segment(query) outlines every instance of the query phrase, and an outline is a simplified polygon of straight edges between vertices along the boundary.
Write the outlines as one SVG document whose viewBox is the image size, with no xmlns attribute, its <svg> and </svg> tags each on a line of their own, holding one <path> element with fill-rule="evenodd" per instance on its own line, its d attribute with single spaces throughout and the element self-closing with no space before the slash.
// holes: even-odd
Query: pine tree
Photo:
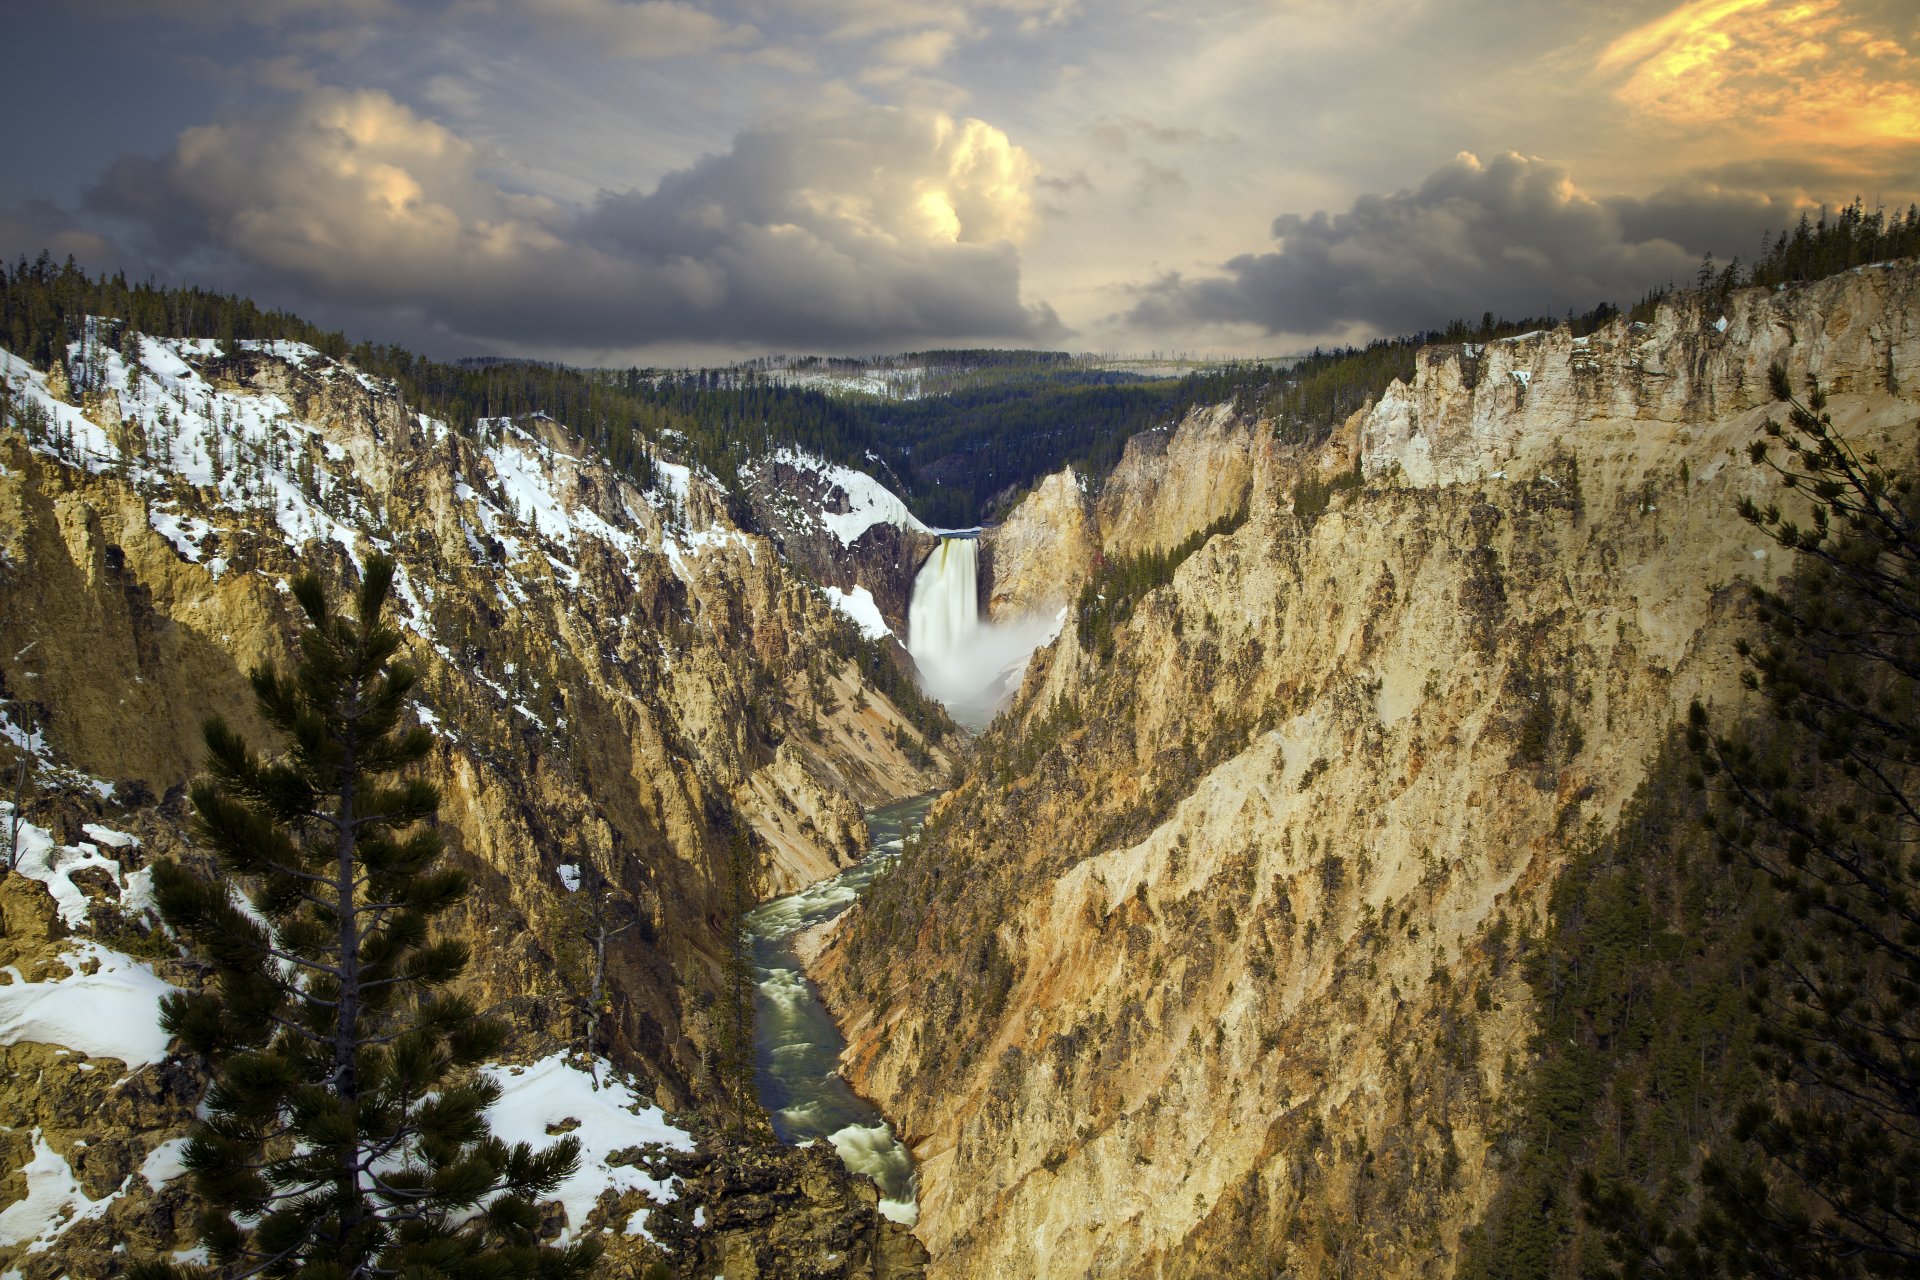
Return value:
<svg viewBox="0 0 1920 1280">
<path fill-rule="evenodd" d="M 203 880 L 175 862 L 156 864 L 154 882 L 163 917 L 212 970 L 206 990 L 168 998 L 162 1025 L 212 1065 L 215 1078 L 185 1154 L 204 1208 L 198 1228 L 215 1270 L 147 1262 L 133 1272 L 143 1280 L 208 1274 L 342 1280 L 380 1275 L 495 1280 L 584 1276 L 597 1256 L 596 1246 L 543 1247 L 535 1202 L 574 1170 L 579 1144 L 567 1137 L 538 1153 L 494 1139 L 482 1116 L 500 1089 L 472 1069 L 499 1049 L 504 1031 L 447 988 L 469 959 L 463 942 L 429 938 L 429 922 L 466 895 L 469 877 L 440 863 L 436 788 L 405 773 L 431 750 L 430 733 L 401 723 L 417 674 L 396 659 L 401 637 L 382 617 L 395 569 L 385 557 L 368 559 L 353 619 L 336 614 L 312 573 L 291 584 L 308 621 L 291 675 L 261 666 L 251 678 L 262 717 L 289 740 L 285 756 L 265 761 L 217 716 L 205 725 L 209 774 L 192 788 L 199 832 L 221 875 Z M 251 908 L 237 905 L 228 885 L 243 887 Z"/>
<path fill-rule="evenodd" d="M 560 913 L 562 934 L 556 945 L 556 961 L 581 1019 L 583 1053 L 597 1060 L 606 1047 L 601 1041 L 602 1024 L 613 1010 L 605 976 L 610 943 L 640 923 L 631 904 L 601 872 L 590 852 L 583 848 L 573 870 L 574 880 L 566 886 L 569 894 Z M 597 1090 L 600 1077 L 596 1069 L 594 1084 Z"/>
<path fill-rule="evenodd" d="M 1631 1194 L 1587 1188 L 1597 1218 L 1610 1225 L 1624 1274 L 1838 1277 L 1920 1275 L 1920 529 L 1920 503 L 1906 467 L 1854 449 L 1835 430 L 1817 384 L 1802 404 L 1776 365 L 1772 390 L 1789 408 L 1787 423 L 1770 422 L 1751 455 L 1807 500 L 1807 526 L 1773 506 L 1742 505 L 1745 517 L 1799 557 L 1803 571 L 1789 590 L 1756 592 L 1764 638 L 1741 649 L 1771 713 L 1769 722 L 1718 733 L 1698 703 L 1691 712 L 1690 739 L 1711 793 L 1709 828 L 1725 856 L 1754 868 L 1777 895 L 1781 911 L 1756 929 L 1751 993 L 1757 1059 L 1770 1087 L 1740 1109 L 1732 1142 L 1703 1162 L 1697 1218 L 1675 1226 L 1648 1219 Z"/>
<path fill-rule="evenodd" d="M 732 942 L 724 961 L 723 988 L 715 1009 L 714 1077 L 721 1094 L 729 1103 L 733 1128 L 746 1130 L 757 1113 L 754 1101 L 754 977 L 745 937 L 745 918 L 753 903 L 748 878 L 750 847 L 746 834 L 737 831 L 730 837 L 727 851 L 729 900 L 728 923 Z"/>
</svg>

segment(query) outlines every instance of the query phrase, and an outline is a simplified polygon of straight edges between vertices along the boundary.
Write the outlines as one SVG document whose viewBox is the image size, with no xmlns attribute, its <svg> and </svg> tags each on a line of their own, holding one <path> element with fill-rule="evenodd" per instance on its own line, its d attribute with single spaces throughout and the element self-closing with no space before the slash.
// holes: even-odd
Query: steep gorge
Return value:
<svg viewBox="0 0 1920 1280">
<path fill-rule="evenodd" d="M 39 762 L 30 820 L 52 845 L 57 874 L 0 880 L 0 987 L 126 975 L 93 947 L 125 948 L 170 983 L 196 979 L 143 917 L 139 871 L 156 856 L 192 856 L 182 785 L 196 770 L 200 717 L 219 710 L 257 739 L 243 672 L 287 653 L 292 608 L 279 584 L 304 563 L 346 582 L 370 545 L 394 554 L 450 842 L 479 885 L 454 926 L 476 949 L 470 989 L 513 1021 L 520 1058 L 581 1041 L 579 875 L 593 867 L 635 922 L 615 945 L 599 1042 L 702 1136 L 699 1152 L 667 1157 L 683 1191 L 664 1208 L 627 1189 L 562 1222 L 607 1233 L 629 1271 L 663 1255 L 685 1275 L 918 1275 L 918 1248 L 827 1155 L 721 1133 L 724 973 L 739 907 L 830 876 L 861 848 L 863 808 L 960 780 L 867 900 L 804 946 L 850 1040 L 845 1073 L 914 1147 L 921 1174 L 919 1234 L 942 1276 L 1452 1274 L 1460 1238 L 1499 1187 L 1533 1014 L 1515 958 L 1568 858 L 1609 832 L 1686 702 L 1740 698 L 1731 643 L 1748 622 L 1743 584 L 1787 569 L 1732 508 L 1773 490 L 1742 449 L 1766 414 L 1768 364 L 1820 373 L 1843 431 L 1913 452 L 1920 271 L 1907 263 L 1784 292 L 1672 300 L 1647 324 L 1424 350 L 1416 374 L 1311 448 L 1224 404 L 1133 439 L 1108 477 L 1050 476 L 977 543 L 988 620 L 1066 625 L 1032 660 L 1012 708 L 966 752 L 898 673 L 914 567 L 939 541 L 875 480 L 789 450 L 744 467 L 735 493 L 666 455 L 639 484 L 538 415 L 454 433 L 353 369 L 297 345 L 112 338 L 79 344 L 72 381 L 0 362 L 38 427 L 0 436 L 0 733 Z M 186 1244 L 185 1180 L 163 1176 L 203 1082 L 178 1058 L 117 1067 L 8 1025 L 0 1053 L 18 1081 L 0 1121 L 0 1262 L 32 1280 L 110 1274 L 116 1255 Z M 1074 622 L 1075 601 L 1106 565 L 1173 546 L 1229 520 L 1093 645 Z M 12 1239 L 6 1218 L 68 1170 L 78 1195 L 54 1237 Z"/>
<path fill-rule="evenodd" d="M 848 1075 L 892 1117 L 921 1162 L 921 1234 L 941 1276 L 1445 1275 L 1501 1176 L 1504 1109 L 1526 1059 L 1531 999 L 1512 959 L 1567 858 L 1611 829 L 1686 704 L 1741 699 L 1732 643 L 1749 623 L 1743 580 L 1773 581 L 1788 568 L 1734 506 L 1776 492 L 1744 450 L 1768 412 L 1767 367 L 1820 376 L 1841 431 L 1911 456 L 1920 346 L 1920 272 L 1911 263 L 1856 271 L 1803 288 L 1669 299 L 1652 319 L 1576 339 L 1564 330 L 1422 352 L 1417 373 L 1311 450 L 1282 443 L 1266 425 L 1204 415 L 1127 456 L 1156 483 L 1109 481 L 1096 499 L 1069 474 L 1044 482 L 993 536 L 995 609 L 1069 600 L 1098 557 L 1169 545 L 1246 497 L 1246 523 L 1209 542 L 1133 608 L 1105 662 L 1069 629 L 1036 659 L 1014 709 L 979 742 L 960 786 L 934 806 L 924 838 L 845 921 L 815 968 L 849 1035 Z M 1353 472 L 1363 479 L 1322 512 L 1292 509 L 1299 483 Z"/>
<path fill-rule="evenodd" d="M 286 661 L 294 611 L 283 583 L 305 565 L 338 582 L 376 545 L 401 563 L 399 617 L 421 676 L 421 715 L 440 739 L 427 773 L 442 789 L 441 827 L 477 886 L 451 927 L 474 946 L 469 992 L 513 1022 L 523 1052 L 580 1041 L 584 1014 L 583 923 L 571 894 L 584 866 L 616 891 L 632 924 L 609 949 L 607 1011 L 593 1015 L 600 1047 L 640 1073 L 655 1102 L 701 1109 L 721 1099 L 719 1011 L 739 905 L 831 875 L 864 848 L 862 808 L 926 790 L 946 765 L 950 728 L 938 714 L 904 713 L 869 676 L 890 662 L 768 543 L 734 524 L 725 494 L 698 472 L 662 459 L 652 488 L 638 487 L 549 420 L 489 421 L 471 438 L 412 411 L 391 388 L 294 344 L 217 344 L 125 337 L 80 345 L 72 386 L 2 355 L 11 398 L 34 427 L 0 435 L 0 684 L 10 745 L 37 758 L 29 820 L 53 842 L 52 860 L 113 864 L 79 878 L 90 898 L 71 924 L 55 918 L 46 884 L 6 876 L 4 944 L 15 982 L 59 979 L 76 930 L 139 952 L 170 982 L 195 980 L 127 895 L 128 878 L 157 856 L 193 857 L 183 785 L 199 768 L 198 725 L 217 711 L 265 746 L 244 673 L 261 660 Z M 39 1076 L 45 1087 L 11 1090 L 0 1144 L 9 1204 L 34 1185 L 27 1169 L 42 1138 L 102 1212 L 69 1222 L 56 1239 L 8 1238 L 0 1259 L 31 1278 L 111 1272 L 117 1244 L 137 1252 L 183 1246 L 182 1181 L 143 1183 L 142 1164 L 185 1127 L 200 1088 L 187 1065 L 173 1061 L 124 1073 L 10 1031 L 4 1051 L 17 1081 Z M 861 1211 L 857 1194 L 815 1170 L 806 1184 Z M 781 1233 L 752 1219 L 734 1225 L 763 1246 Z M 699 1246 L 724 1255 L 720 1233 Z"/>
</svg>

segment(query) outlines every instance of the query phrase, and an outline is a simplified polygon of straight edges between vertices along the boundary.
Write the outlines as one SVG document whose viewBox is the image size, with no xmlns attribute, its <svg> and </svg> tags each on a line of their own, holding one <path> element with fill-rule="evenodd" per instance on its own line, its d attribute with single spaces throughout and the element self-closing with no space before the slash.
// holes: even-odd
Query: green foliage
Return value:
<svg viewBox="0 0 1920 1280">
<path fill-rule="evenodd" d="M 833 626 L 826 631 L 822 649 L 834 658 L 854 663 L 869 687 L 876 689 L 888 699 L 927 741 L 937 741 L 954 732 L 954 726 L 943 705 L 928 697 L 894 659 L 884 643 L 863 634 L 856 624 L 836 613 Z M 909 755 L 922 765 L 930 761 L 923 746 L 912 742 Z"/>
<path fill-rule="evenodd" d="M 1352 471 L 1339 473 L 1329 480 L 1323 480 L 1316 474 L 1303 475 L 1292 488 L 1293 514 L 1310 529 L 1329 508 L 1333 494 L 1358 488 L 1362 482 L 1362 475 L 1357 468 Z"/>
<path fill-rule="evenodd" d="M 1182 393 L 1184 404 L 1195 405 L 1234 402 L 1240 412 L 1270 419 L 1280 439 L 1309 446 L 1320 443 L 1350 415 L 1378 399 L 1393 381 L 1412 384 L 1419 349 L 1427 345 L 1480 343 L 1568 324 L 1576 336 L 1591 333 L 1619 315 L 1619 308 L 1604 302 L 1587 312 L 1562 319 L 1539 317 L 1510 320 L 1486 312 L 1477 323 L 1458 318 L 1442 328 L 1394 338 L 1376 339 L 1366 346 L 1316 350 L 1282 370 L 1256 362 L 1189 379 Z"/>
<path fill-rule="evenodd" d="M 1910 205 L 1903 218 L 1896 210 L 1891 217 L 1881 210 L 1868 212 L 1857 198 L 1830 220 L 1824 211 L 1816 222 L 1803 214 L 1795 228 L 1763 241 L 1762 253 L 1745 279 L 1747 284 L 1767 286 L 1818 279 L 1862 265 L 1920 255 L 1920 206 Z"/>
<path fill-rule="evenodd" d="M 1192 534 L 1169 550 L 1156 549 L 1133 556 L 1100 559 L 1077 599 L 1075 611 L 1081 648 L 1103 663 L 1113 656 L 1116 627 L 1123 626 L 1139 599 L 1155 589 L 1171 583 L 1175 569 L 1214 537 L 1229 533 L 1243 525 L 1248 515 L 1244 505 L 1239 511 L 1220 518 Z"/>
<path fill-rule="evenodd" d="M 354 619 L 339 615 L 312 574 L 292 583 L 308 622 L 292 673 L 261 667 L 251 677 L 261 715 L 289 744 L 280 759 L 262 759 L 218 717 L 207 722 L 208 774 L 191 789 L 200 835 L 219 872 L 207 879 L 172 861 L 155 864 L 155 892 L 164 918 L 212 972 L 207 988 L 165 1000 L 162 1025 L 214 1067 L 215 1079 L 184 1156 L 204 1206 L 198 1234 L 223 1274 L 279 1276 L 563 1277 L 585 1275 L 599 1251 L 589 1242 L 558 1250 L 541 1245 L 538 1201 L 574 1170 L 578 1143 L 565 1138 L 541 1152 L 505 1145 L 487 1131 L 483 1115 L 500 1090 L 472 1069 L 499 1049 L 504 1031 L 447 990 L 468 962 L 464 943 L 430 937 L 430 922 L 468 892 L 466 874 L 440 865 L 436 789 L 407 772 L 431 750 L 431 734 L 401 725 L 417 675 L 396 659 L 401 637 L 382 617 L 395 569 L 377 555 L 365 566 Z M 144 1280 L 198 1274 L 198 1270 L 146 1262 L 133 1271 Z"/>
<path fill-rule="evenodd" d="M 1805 527 L 1773 505 L 1742 504 L 1746 518 L 1799 558 L 1800 575 L 1787 592 L 1756 590 L 1763 640 L 1740 648 L 1771 713 L 1770 722 L 1716 732 L 1703 708 L 1693 708 L 1688 733 L 1713 799 L 1707 824 L 1725 858 L 1760 875 L 1778 906 L 1779 917 L 1753 932 L 1755 1058 L 1773 1087 L 1739 1109 L 1735 1145 L 1707 1160 L 1700 1171 L 1706 1202 L 1692 1221 L 1642 1213 L 1630 1197 L 1599 1195 L 1596 1205 L 1620 1226 L 1627 1268 L 1676 1266 L 1707 1274 L 1787 1274 L 1822 1277 L 1913 1275 L 1920 1269 L 1920 929 L 1920 682 L 1920 507 L 1908 468 L 1856 450 L 1836 433 L 1817 384 L 1803 403 L 1793 397 L 1784 368 L 1773 367 L 1771 388 L 1789 410 L 1785 424 L 1770 421 L 1751 453 L 1808 502 Z"/>
<path fill-rule="evenodd" d="M 1588 1274 L 1605 1261 L 1604 1237 L 1582 1214 L 1581 1181 L 1597 1179 L 1669 1212 L 1689 1202 L 1699 1148 L 1725 1139 L 1740 1101 L 1755 1097 L 1763 1081 L 1749 1059 L 1753 1023 L 1742 991 L 1750 976 L 1745 954 L 1750 928 L 1764 916 L 1750 877 L 1730 873 L 1713 857 L 1699 825 L 1702 802 L 1688 781 L 1687 754 L 1677 739 L 1660 755 L 1613 835 L 1570 860 L 1555 885 L 1548 929 L 1521 954 L 1537 1013 L 1532 1062 L 1504 1147 L 1499 1189 L 1483 1221 L 1464 1240 L 1458 1275 L 1465 1280 L 1515 1280 Z"/>
<path fill-rule="evenodd" d="M 221 340 L 236 373 L 245 360 L 230 344 L 247 338 L 303 341 L 332 357 L 349 359 L 371 376 L 393 380 L 409 403 L 471 437 L 486 434 L 489 420 L 543 415 L 567 427 L 644 485 L 651 481 L 657 449 L 705 466 L 731 488 L 742 464 L 786 444 L 890 478 L 922 517 L 937 525 L 971 525 L 991 494 L 1028 483 L 1072 461 L 1100 473 L 1112 466 L 1129 434 L 1173 420 L 1197 399 L 1194 385 L 1075 369 L 1061 352 L 928 352 L 936 383 L 950 392 L 907 403 L 831 396 L 811 389 L 780 386 L 753 366 L 687 372 L 634 368 L 582 370 L 539 361 L 488 359 L 449 363 L 430 360 L 396 345 L 353 343 L 286 313 L 263 311 L 249 301 L 199 290 L 127 284 L 122 276 L 90 278 L 70 259 L 57 266 L 45 254 L 0 273 L 0 342 L 42 369 L 65 362 L 89 315 L 124 321 L 120 331 Z"/>
<path fill-rule="evenodd" d="M 394 382 L 411 403 L 465 434 L 484 433 L 488 419 L 545 415 L 570 429 L 643 484 L 651 483 L 657 450 L 700 464 L 733 487 L 741 464 L 786 444 L 885 476 L 924 520 L 941 527 L 973 525 L 1034 481 L 1070 464 L 1096 479 L 1112 469 L 1130 436 L 1174 423 L 1195 407 L 1232 402 L 1242 415 L 1268 417 L 1284 441 L 1313 445 L 1396 380 L 1411 382 L 1419 349 L 1428 343 L 1478 343 L 1567 323 L 1576 336 L 1593 331 L 1621 314 L 1611 302 L 1565 317 L 1456 319 L 1441 329 L 1314 353 L 1282 364 L 1250 361 L 1179 379 L 1154 379 L 1093 367 L 1067 353 L 977 350 L 919 352 L 898 358 L 918 368 L 922 394 L 914 400 L 825 394 L 810 388 L 781 386 L 760 363 L 688 372 L 638 368 L 583 370 L 523 359 L 434 362 L 395 345 L 354 343 L 291 315 L 204 290 L 128 284 L 123 276 L 90 278 L 71 260 L 56 264 L 45 254 L 0 273 L 0 341 L 40 368 L 65 363 L 88 315 L 124 321 L 118 331 L 196 338 L 297 340 Z M 1723 295 L 1742 283 L 1768 285 L 1811 279 L 1865 263 L 1920 253 L 1920 208 L 1892 218 L 1854 202 L 1831 220 L 1824 216 L 1767 241 L 1752 269 L 1705 265 L 1696 284 Z M 1671 285 L 1639 298 L 1628 317 L 1647 321 Z M 863 369 L 868 362 L 815 358 L 825 368 Z"/>
<path fill-rule="evenodd" d="M 1760 254 L 1750 267 L 1743 267 L 1739 256 L 1717 268 L 1711 254 L 1706 255 L 1692 282 L 1696 295 L 1710 303 L 1723 305 L 1734 289 L 1744 286 L 1774 287 L 1817 280 L 1861 266 L 1920 255 L 1920 206 L 1910 205 L 1905 215 L 1878 210 L 1868 212 L 1858 198 L 1829 219 L 1824 209 L 1816 221 L 1804 213 L 1794 228 L 1763 237 Z M 1646 292 L 1627 314 L 1630 321 L 1651 322 L 1659 305 L 1675 293 L 1672 283 Z"/>
<path fill-rule="evenodd" d="M 721 990 L 715 1008 L 713 1044 L 710 1065 L 720 1096 L 728 1104 L 734 1127 L 740 1130 L 761 1114 L 756 1104 L 754 1076 L 754 976 L 745 936 L 745 917 L 755 904 L 749 881 L 753 862 L 747 834 L 737 831 L 731 836 L 727 847 L 728 925 L 727 936 L 734 941 L 722 959 Z"/>
<path fill-rule="evenodd" d="M 345 355 L 345 340 L 285 312 L 261 310 L 253 302 L 196 288 L 165 288 L 151 284 L 130 285 L 123 275 L 90 279 L 71 257 L 56 265 L 44 251 L 33 263 L 21 257 L 11 271 L 0 269 L 0 334 L 8 350 L 44 370 L 67 359 L 67 345 L 80 337 L 82 319 L 88 315 L 119 318 L 136 331 L 150 334 L 231 340 L 245 338 L 303 341 L 333 356 Z"/>
<path fill-rule="evenodd" d="M 250 301 L 194 289 L 129 286 L 122 277 L 89 278 L 71 259 L 58 267 L 45 256 L 0 274 L 0 330 L 11 349 L 42 368 L 64 362 L 88 315 L 125 321 L 119 332 L 219 339 L 236 374 L 245 360 L 230 344 L 243 339 L 295 339 L 396 383 L 408 402 L 469 436 L 485 435 L 489 420 L 543 415 L 566 426 L 645 486 L 659 449 L 704 466 L 729 487 L 737 484 L 740 465 L 786 444 L 883 476 L 900 489 L 920 518 L 940 527 L 976 524 L 996 504 L 1068 464 L 1097 479 L 1112 469 L 1132 435 L 1175 423 L 1194 408 L 1233 401 L 1242 414 L 1271 416 L 1282 438 L 1314 444 L 1396 379 L 1411 381 L 1418 347 L 1432 340 L 1466 341 L 1552 325 L 1548 320 L 1456 322 L 1445 331 L 1314 353 L 1284 368 L 1256 360 L 1175 380 L 1081 367 L 1080 359 L 1056 352 L 936 351 L 902 357 L 921 366 L 923 395 L 913 401 L 828 395 L 813 389 L 781 386 L 754 364 L 689 372 L 634 368 L 585 370 L 526 360 L 431 361 L 396 345 L 353 343 L 287 313 L 262 311 Z"/>
<path fill-rule="evenodd" d="M 975 742 L 976 768 L 1002 786 L 1028 775 L 1066 739 L 1085 723 L 1079 705 L 1071 698 L 1062 696 L 1043 713 L 1034 716 L 1023 729 L 1014 732 L 984 736 Z"/>
</svg>

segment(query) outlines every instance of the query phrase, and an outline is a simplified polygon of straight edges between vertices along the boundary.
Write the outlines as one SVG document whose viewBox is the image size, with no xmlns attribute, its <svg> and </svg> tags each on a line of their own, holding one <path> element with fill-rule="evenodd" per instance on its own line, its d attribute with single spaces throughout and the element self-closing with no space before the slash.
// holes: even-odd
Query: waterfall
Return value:
<svg viewBox="0 0 1920 1280">
<path fill-rule="evenodd" d="M 1064 612 L 1057 618 L 1030 618 L 998 624 L 980 617 L 977 544 L 973 537 L 943 537 L 939 548 L 928 558 L 916 577 L 908 611 L 907 649 L 919 670 L 922 689 L 944 704 L 957 722 L 976 731 L 984 728 L 1017 689 L 1033 649 L 1057 636 Z"/>
<path fill-rule="evenodd" d="M 974 538 L 945 537 L 916 577 L 908 614 L 908 650 L 924 674 L 950 671 L 979 633 L 977 546 Z"/>
</svg>

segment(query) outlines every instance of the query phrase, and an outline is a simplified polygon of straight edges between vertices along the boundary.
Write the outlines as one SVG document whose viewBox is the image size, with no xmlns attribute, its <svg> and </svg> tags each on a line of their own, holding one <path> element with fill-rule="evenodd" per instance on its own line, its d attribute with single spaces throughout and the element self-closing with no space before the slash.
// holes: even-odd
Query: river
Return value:
<svg viewBox="0 0 1920 1280">
<path fill-rule="evenodd" d="M 872 1176 L 881 1190 L 880 1209 L 889 1219 L 911 1225 L 918 1219 L 912 1158 L 878 1110 L 855 1094 L 837 1072 L 845 1042 L 791 947 L 794 934 L 844 913 L 881 869 L 899 856 L 905 836 L 920 825 L 932 797 L 921 797 L 869 812 L 870 850 L 861 864 L 797 893 L 765 903 L 746 916 L 746 934 L 756 982 L 755 1077 L 758 1094 L 781 1140 L 797 1144 L 826 1139 L 850 1170 Z"/>
</svg>

